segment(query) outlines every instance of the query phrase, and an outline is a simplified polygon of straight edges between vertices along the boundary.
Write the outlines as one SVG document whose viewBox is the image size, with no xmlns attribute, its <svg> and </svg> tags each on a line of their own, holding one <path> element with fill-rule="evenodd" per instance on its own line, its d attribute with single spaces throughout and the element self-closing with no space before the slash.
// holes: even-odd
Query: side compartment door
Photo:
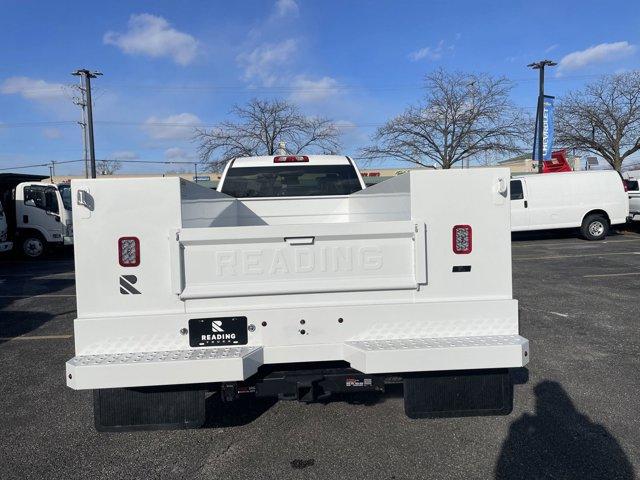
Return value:
<svg viewBox="0 0 640 480">
<path fill-rule="evenodd" d="M 528 201 L 526 195 L 526 183 L 519 179 L 515 179 L 510 182 L 511 215 L 511 230 L 513 231 L 526 230 L 530 224 L 530 215 L 528 207 Z"/>
<path fill-rule="evenodd" d="M 62 242 L 63 226 L 60 220 L 60 206 L 58 200 L 58 193 L 56 187 L 35 183 L 24 183 L 17 186 L 19 190 L 16 193 L 16 223 L 19 228 L 32 228 L 38 231 L 44 235 L 46 240 L 50 242 Z"/>
</svg>

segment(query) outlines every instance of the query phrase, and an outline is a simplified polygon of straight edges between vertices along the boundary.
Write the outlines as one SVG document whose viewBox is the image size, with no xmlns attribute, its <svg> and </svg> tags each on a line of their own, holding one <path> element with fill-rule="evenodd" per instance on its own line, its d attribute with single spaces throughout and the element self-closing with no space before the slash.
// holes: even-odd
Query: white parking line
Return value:
<svg viewBox="0 0 640 480">
<path fill-rule="evenodd" d="M 640 254 L 640 252 L 611 252 L 609 253 L 596 253 L 592 254 L 572 255 L 561 255 L 539 256 L 535 257 L 525 256 L 513 256 L 513 260 L 536 260 L 557 259 L 572 258 L 593 257 L 612 256 L 617 255 L 621 255 Z"/>
<path fill-rule="evenodd" d="M 569 243 L 565 242 L 561 243 L 544 243 L 541 241 L 537 242 L 524 243 L 516 242 L 512 242 L 512 247 L 550 246 L 557 246 L 574 247 L 577 245 L 581 245 L 581 243 Z M 615 240 L 608 240 L 600 241 L 596 243 L 587 244 L 587 245 L 598 246 L 596 245 L 619 243 L 636 242 L 640 242 L 640 238 L 633 238 L 635 239 Z"/>
<path fill-rule="evenodd" d="M 640 272 L 631 272 L 627 273 L 621 273 L 601 274 L 597 274 L 585 275 L 582 277 L 586 278 L 603 277 L 621 276 L 625 276 L 640 275 Z"/>
<path fill-rule="evenodd" d="M 35 273 L 31 274 L 0 274 L 0 278 L 9 277 L 30 277 L 34 280 L 45 280 L 49 278 L 47 277 L 69 276 L 70 278 L 74 278 L 74 272 L 67 273 L 69 272 L 62 272 L 64 273 L 42 274 Z"/>
<path fill-rule="evenodd" d="M 15 299 L 26 298 L 56 298 L 61 297 L 59 298 L 70 297 L 76 297 L 76 295 L 74 294 L 41 294 L 39 295 L 0 295 L 0 298 L 11 298 Z"/>
<path fill-rule="evenodd" d="M 39 335 L 37 336 L 27 336 L 5 337 L 0 337 L 0 341 L 5 341 L 18 340 L 22 341 L 41 340 L 63 339 L 67 339 L 72 338 L 72 335 Z"/>
<path fill-rule="evenodd" d="M 557 312 L 550 311 L 549 313 L 555 315 L 565 318 L 570 317 L 568 316 L 570 315 Z"/>
</svg>

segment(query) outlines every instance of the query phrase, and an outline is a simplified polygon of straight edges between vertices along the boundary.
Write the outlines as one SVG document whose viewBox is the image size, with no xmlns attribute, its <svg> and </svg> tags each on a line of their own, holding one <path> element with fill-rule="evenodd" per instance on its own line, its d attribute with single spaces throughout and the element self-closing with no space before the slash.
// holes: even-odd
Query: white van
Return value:
<svg viewBox="0 0 640 480">
<path fill-rule="evenodd" d="M 605 238 L 611 225 L 625 223 L 629 214 L 629 203 L 620 174 L 614 171 L 585 171 L 545 174 L 525 175 L 512 178 L 510 191 L 511 199 L 511 231 L 525 231 L 566 228 L 580 228 L 582 236 L 588 240 L 599 240 Z"/>
</svg>

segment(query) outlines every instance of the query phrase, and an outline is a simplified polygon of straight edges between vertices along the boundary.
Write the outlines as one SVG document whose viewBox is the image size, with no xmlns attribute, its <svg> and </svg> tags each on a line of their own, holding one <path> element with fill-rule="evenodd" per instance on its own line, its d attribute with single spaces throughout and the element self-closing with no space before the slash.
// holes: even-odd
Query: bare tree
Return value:
<svg viewBox="0 0 640 480">
<path fill-rule="evenodd" d="M 640 70 L 603 77 L 580 90 L 571 92 L 559 102 L 556 115 L 556 127 L 558 142 L 564 146 L 601 156 L 616 170 L 620 171 L 624 160 L 640 149 Z"/>
<path fill-rule="evenodd" d="M 426 92 L 424 100 L 420 105 L 411 107 L 379 128 L 373 138 L 375 145 L 363 149 L 362 156 L 369 159 L 393 158 L 423 166 L 429 166 L 434 163 L 447 170 L 457 163 L 469 160 L 480 154 L 519 152 L 518 144 L 527 137 L 527 115 L 520 109 L 516 108 L 510 99 L 511 82 L 504 78 L 495 78 L 488 75 L 479 75 L 456 72 L 452 74 L 440 68 L 426 77 Z"/>
<path fill-rule="evenodd" d="M 101 175 L 112 175 L 122 168 L 122 164 L 119 160 L 111 159 L 105 159 L 99 160 L 96 164 L 96 171 Z"/>
<path fill-rule="evenodd" d="M 296 154 L 308 152 L 313 153 L 335 153 L 340 147 L 339 139 L 340 133 L 333 121 L 323 118 L 303 116 L 296 106 L 284 100 L 264 100 L 254 99 L 244 106 L 235 106 L 230 113 L 237 118 L 237 121 L 224 121 L 210 130 L 196 129 L 194 140 L 199 144 L 198 151 L 201 160 L 214 170 L 219 170 L 226 161 L 241 156 L 274 155 L 280 142 L 286 142 L 287 153 Z"/>
</svg>

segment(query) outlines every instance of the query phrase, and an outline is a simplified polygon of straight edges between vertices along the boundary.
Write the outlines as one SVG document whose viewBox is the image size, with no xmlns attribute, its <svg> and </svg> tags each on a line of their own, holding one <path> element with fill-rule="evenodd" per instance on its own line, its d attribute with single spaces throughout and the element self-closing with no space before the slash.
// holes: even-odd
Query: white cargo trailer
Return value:
<svg viewBox="0 0 640 480">
<path fill-rule="evenodd" d="M 244 393 L 314 402 L 336 392 L 383 390 L 386 382 L 403 381 L 406 413 L 413 417 L 509 413 L 512 405 L 512 383 L 508 369 L 527 365 L 530 345 L 518 332 L 518 304 L 512 297 L 509 187 L 508 169 L 477 169 L 461 171 L 414 171 L 352 194 L 285 197 L 236 198 L 175 178 L 73 180 L 77 306 L 75 325 L 75 357 L 66 363 L 67 385 L 75 390 L 93 389 L 96 427 L 103 430 L 160 427 L 195 427 L 204 422 L 204 399 L 207 391 L 219 391 L 226 401 Z M 310 156 L 312 164 L 327 160 Z"/>
</svg>

